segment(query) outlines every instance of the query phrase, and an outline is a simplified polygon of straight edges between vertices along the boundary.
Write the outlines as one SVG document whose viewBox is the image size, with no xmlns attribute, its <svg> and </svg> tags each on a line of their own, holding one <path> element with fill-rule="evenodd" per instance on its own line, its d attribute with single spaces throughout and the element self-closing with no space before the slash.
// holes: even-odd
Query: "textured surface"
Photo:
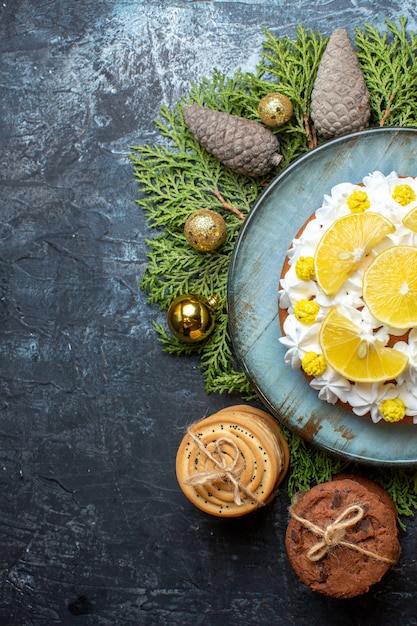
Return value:
<svg viewBox="0 0 417 626">
<path fill-rule="evenodd" d="M 404 623 L 415 624 L 416 575 L 414 521 L 409 523 L 409 534 L 401 536 L 403 552 L 399 563 L 367 597 L 341 605 L 317 596 L 298 584 L 285 556 L 284 542 L 288 502 L 284 486 L 273 505 L 241 520 L 215 520 L 204 515 L 184 499 L 175 480 L 175 454 L 187 424 L 241 399 L 205 396 L 197 361 L 163 356 L 150 322 L 165 317 L 147 304 L 137 285 L 146 262 L 145 221 L 135 204 L 137 192 L 128 156 L 130 145 L 157 141 L 157 131 L 152 121 L 162 103 L 171 105 L 214 66 L 228 72 L 253 69 L 259 57 L 264 25 L 276 35 L 291 35 L 299 22 L 328 34 L 335 27 L 347 27 L 350 33 L 365 21 L 383 28 L 384 19 L 407 14 L 415 31 L 414 2 L 348 2 L 337 0 L 246 2 L 102 0 L 5 0 L 0 4 L 1 140 L 1 271 L 0 556 L 0 622 L 6 626 L 72 624 L 94 625 L 283 624 L 393 624 L 400 614 Z"/>
</svg>

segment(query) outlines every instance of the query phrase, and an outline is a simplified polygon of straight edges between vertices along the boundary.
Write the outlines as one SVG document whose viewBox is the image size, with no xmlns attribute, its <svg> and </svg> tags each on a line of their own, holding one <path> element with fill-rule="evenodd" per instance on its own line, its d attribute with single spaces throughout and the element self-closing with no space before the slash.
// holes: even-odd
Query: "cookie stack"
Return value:
<svg viewBox="0 0 417 626">
<path fill-rule="evenodd" d="M 186 497 L 201 510 L 212 515 L 223 517 L 235 517 L 244 515 L 268 503 L 274 496 L 288 469 L 289 461 L 288 447 L 276 421 L 267 413 L 251 406 L 239 405 L 224 409 L 190 426 L 179 447 L 176 460 L 176 473 L 179 484 Z"/>
</svg>

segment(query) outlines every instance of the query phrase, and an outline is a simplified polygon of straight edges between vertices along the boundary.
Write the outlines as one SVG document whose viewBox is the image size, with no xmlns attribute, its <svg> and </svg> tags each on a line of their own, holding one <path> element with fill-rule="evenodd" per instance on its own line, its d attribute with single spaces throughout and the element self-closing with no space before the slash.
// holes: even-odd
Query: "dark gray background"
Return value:
<svg viewBox="0 0 417 626">
<path fill-rule="evenodd" d="M 351 35 L 364 21 L 384 29 L 384 18 L 409 17 L 409 28 L 416 31 L 415 2 L 320 0 L 264 1 L 4 0 L 0 4 L 1 139 L 0 258 L 1 263 L 0 562 L 0 623 L 4 626 L 69 624 L 92 625 L 361 625 L 417 624 L 416 521 L 408 521 L 408 534 L 401 534 L 403 550 L 400 562 L 366 597 L 344 602 L 328 600 L 299 585 L 286 559 L 284 544 L 288 502 L 285 485 L 272 506 L 239 520 L 220 520 L 206 516 L 189 504 L 177 486 L 174 470 L 175 455 L 186 424 L 241 399 L 206 395 L 197 360 L 163 355 L 151 324 L 166 317 L 148 304 L 137 286 L 147 262 L 145 219 L 135 202 L 138 192 L 129 158 L 130 146 L 159 141 L 153 121 L 163 103 L 170 106 L 215 67 L 226 72 L 253 70 L 260 57 L 264 26 L 277 36 L 293 35 L 298 23 L 329 34 L 335 27 L 346 27 Z"/>
</svg>

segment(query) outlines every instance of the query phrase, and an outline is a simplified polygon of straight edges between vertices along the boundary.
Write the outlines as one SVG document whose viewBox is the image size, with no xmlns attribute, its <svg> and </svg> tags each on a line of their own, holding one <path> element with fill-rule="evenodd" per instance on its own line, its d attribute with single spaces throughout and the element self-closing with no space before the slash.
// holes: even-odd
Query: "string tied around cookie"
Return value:
<svg viewBox="0 0 417 626">
<path fill-rule="evenodd" d="M 366 549 L 355 543 L 345 540 L 346 530 L 355 526 L 363 517 L 365 512 L 363 507 L 356 504 L 352 504 L 343 510 L 341 514 L 332 522 L 323 529 L 307 519 L 297 515 L 292 506 L 290 509 L 291 516 L 309 530 L 322 539 L 317 542 L 307 551 L 306 555 L 307 559 L 313 562 L 319 561 L 326 556 L 330 549 L 334 547 L 339 546 L 354 550 L 363 555 L 385 563 L 394 564 L 396 561 L 387 557 L 382 556 L 372 551 Z"/>
<path fill-rule="evenodd" d="M 240 482 L 239 477 L 242 469 L 239 467 L 240 453 L 239 448 L 231 438 L 225 437 L 220 437 L 213 442 L 215 447 L 214 455 L 189 428 L 186 432 L 196 444 L 201 452 L 214 464 L 215 468 L 212 470 L 198 472 L 187 478 L 184 482 L 191 486 L 207 484 L 212 484 L 219 480 L 224 480 L 233 486 L 233 497 L 236 505 L 242 505 L 241 493 L 243 493 L 252 499 L 259 506 L 263 506 L 266 504 L 260 499 L 253 492 Z M 224 444 L 228 444 L 233 448 L 234 456 L 232 463 L 228 464 L 226 456 L 222 448 Z"/>
</svg>

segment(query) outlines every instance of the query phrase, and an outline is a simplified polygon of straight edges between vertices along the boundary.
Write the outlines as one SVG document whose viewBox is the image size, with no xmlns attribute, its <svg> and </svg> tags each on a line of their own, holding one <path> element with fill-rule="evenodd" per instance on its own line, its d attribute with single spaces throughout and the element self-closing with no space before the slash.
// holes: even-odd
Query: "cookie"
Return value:
<svg viewBox="0 0 417 626">
<path fill-rule="evenodd" d="M 276 493 L 278 487 L 287 473 L 289 462 L 288 446 L 275 419 L 265 412 L 250 406 L 239 405 L 224 409 L 191 425 L 178 448 L 176 460 L 176 472 L 178 483 L 186 497 L 196 506 L 204 512 L 221 517 L 234 517 L 241 516 L 269 503 Z"/>
<path fill-rule="evenodd" d="M 380 581 L 389 568 L 398 560 L 400 549 L 396 519 L 396 511 L 392 500 L 382 488 L 368 479 L 351 475 L 342 475 L 333 480 L 316 486 L 296 498 L 290 510 L 291 517 L 286 531 L 286 548 L 289 560 L 300 581 L 315 591 L 334 598 L 351 598 L 367 592 L 371 586 Z"/>
</svg>

